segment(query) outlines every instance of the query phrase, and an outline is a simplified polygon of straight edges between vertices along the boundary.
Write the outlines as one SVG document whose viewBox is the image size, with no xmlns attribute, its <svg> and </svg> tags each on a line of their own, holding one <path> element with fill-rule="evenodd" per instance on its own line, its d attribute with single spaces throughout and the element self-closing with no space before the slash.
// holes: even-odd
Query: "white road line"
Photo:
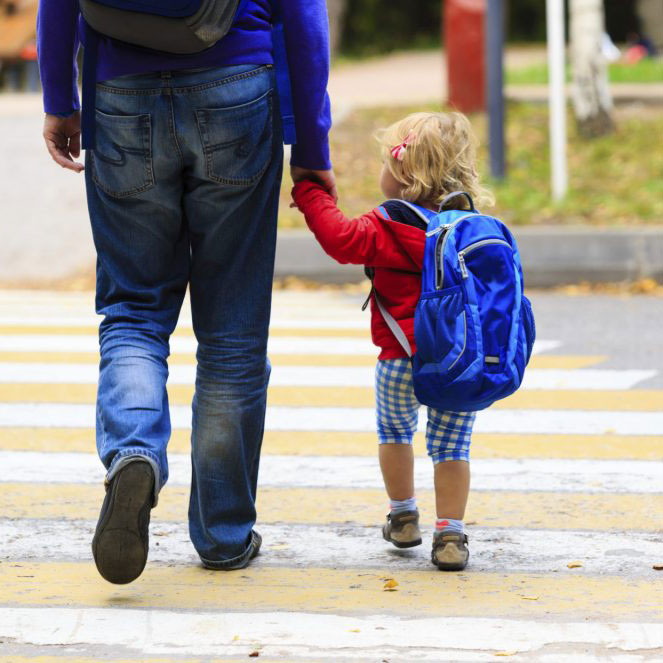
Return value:
<svg viewBox="0 0 663 663">
<path fill-rule="evenodd" d="M 0 636 L 17 644 L 76 646 L 79 651 L 85 646 L 112 648 L 114 655 L 122 658 L 140 655 L 246 656 L 258 646 L 261 657 L 291 660 L 295 658 L 381 661 L 386 659 L 433 661 L 494 661 L 495 651 L 534 652 L 552 643 L 582 644 L 584 650 L 596 646 L 610 648 L 610 657 L 632 650 L 652 650 L 663 646 L 663 627 L 657 623 L 568 623 L 480 618 L 403 618 L 390 615 L 350 616 L 288 612 L 261 613 L 258 620 L 255 613 L 211 612 L 192 613 L 163 610 L 134 610 L 127 608 L 0 608 Z M 574 661 L 588 660 L 575 656 Z"/>
<path fill-rule="evenodd" d="M 604 370 L 582 369 L 570 370 L 530 369 L 526 373 L 522 388 L 533 390 L 624 390 L 631 389 L 640 382 L 656 375 L 656 370 Z M 349 386 L 370 387 L 374 385 L 374 367 L 319 366 L 274 366 L 270 381 L 270 386 L 309 386 L 344 387 Z M 96 364 L 86 363 L 59 364 L 57 372 L 53 370 L 53 363 L 23 363 L 1 362 L 0 367 L 0 383 L 21 383 L 96 384 L 98 377 L 98 368 Z M 195 365 L 171 365 L 169 372 L 169 384 L 195 384 Z"/>
<path fill-rule="evenodd" d="M 478 459 L 472 463 L 472 490 L 543 491 L 617 493 L 663 493 L 663 464 L 652 461 L 537 459 L 512 460 L 508 459 Z M 339 457 L 266 455 L 261 458 L 260 481 L 261 486 L 285 487 L 314 487 L 381 488 L 383 484 L 376 457 Z M 103 467 L 95 454 L 0 451 L 0 482 L 15 482 L 101 483 L 104 475 Z M 190 485 L 190 458 L 184 454 L 169 454 L 169 482 L 176 485 Z M 432 467 L 428 458 L 417 458 L 415 462 L 415 478 L 418 489 L 432 489 Z"/>
<path fill-rule="evenodd" d="M 474 431 L 484 433 L 602 435 L 663 435 L 663 412 L 540 410 L 506 410 L 488 409 L 478 413 Z M 272 407 L 267 410 L 266 429 L 278 431 L 334 431 L 375 432 L 375 411 L 371 408 L 314 408 Z M 95 420 L 95 406 L 86 404 L 28 403 L 0 403 L 0 427 L 60 427 L 83 428 L 93 427 Z M 189 429 L 191 425 L 191 409 L 187 406 L 171 406 L 170 410 L 172 426 L 177 429 Z M 426 414 L 422 408 L 419 419 L 419 430 L 425 430 Z"/>
<path fill-rule="evenodd" d="M 286 337 L 272 336 L 269 341 L 269 352 L 275 354 L 352 354 L 377 356 L 377 351 L 368 338 L 334 337 Z M 0 335 L 0 351 L 31 352 L 98 352 L 99 348 L 96 336 L 86 335 L 57 335 L 31 334 L 29 335 Z M 193 337 L 173 336 L 170 342 L 171 352 L 195 354 L 197 347 L 197 340 Z"/>
<path fill-rule="evenodd" d="M 573 574 L 624 574 L 630 577 L 657 577 L 651 562 L 660 556 L 660 537 L 657 533 L 635 532 L 507 529 L 485 528 L 468 526 L 471 554 L 469 569 L 474 573 L 488 572 L 522 573 L 570 573 L 567 563 L 578 560 L 583 566 L 573 570 Z M 258 521 L 257 528 L 263 537 L 262 553 L 251 566 L 302 568 L 378 568 L 390 572 L 430 568 L 431 523 L 422 523 L 423 544 L 413 549 L 399 550 L 384 541 L 381 535 L 381 523 L 376 522 L 375 526 L 263 524 Z M 2 559 L 10 562 L 47 561 L 89 561 L 91 541 L 97 521 L 73 521 L 0 518 L 0 539 L 2 543 Z M 150 532 L 150 563 L 188 565 L 199 565 L 199 559 L 190 541 L 187 523 L 162 523 L 153 520 Z M 34 541 L 49 541 L 47 546 L 35 546 Z"/>
<path fill-rule="evenodd" d="M 358 338 L 299 336 L 286 337 L 272 336 L 269 340 L 268 351 L 273 354 L 353 354 L 377 356 L 378 350 L 371 342 L 367 332 L 366 338 Z M 96 336 L 79 334 L 65 335 L 31 334 L 22 335 L 16 334 L 0 334 L 0 352 L 99 352 L 98 340 Z M 171 352 L 196 354 L 197 342 L 194 337 L 173 336 L 170 343 Z M 560 341 L 537 341 L 534 351 L 538 354 L 559 347 Z"/>
</svg>

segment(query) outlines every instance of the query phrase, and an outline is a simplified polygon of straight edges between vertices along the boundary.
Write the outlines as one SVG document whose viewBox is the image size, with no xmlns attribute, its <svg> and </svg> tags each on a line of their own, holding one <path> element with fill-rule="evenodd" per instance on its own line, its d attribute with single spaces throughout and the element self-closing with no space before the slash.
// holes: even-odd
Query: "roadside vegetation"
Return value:
<svg viewBox="0 0 663 663">
<path fill-rule="evenodd" d="M 609 80 L 613 83 L 663 83 L 663 58 L 645 58 L 634 64 L 629 64 L 625 62 L 610 63 L 608 70 Z M 544 85 L 548 83 L 548 68 L 546 64 L 537 64 L 528 67 L 508 68 L 505 73 L 506 83 L 512 85 Z M 566 74 L 567 81 L 571 81 L 571 72 L 569 67 Z"/>
<path fill-rule="evenodd" d="M 656 137 L 663 136 L 663 108 L 656 106 L 634 105 L 615 109 L 617 133 L 590 141 L 584 140 L 577 135 L 571 111 L 568 118 L 569 134 L 568 156 L 570 190 L 566 200 L 557 206 L 551 202 L 548 138 L 548 113 L 546 104 L 509 103 L 507 110 L 507 153 L 508 175 L 503 183 L 486 180 L 496 195 L 497 205 L 488 211 L 513 224 L 562 224 L 627 225 L 663 223 L 663 143 Z M 338 178 L 340 197 L 339 204 L 346 214 L 353 216 L 366 212 L 383 201 L 377 185 L 380 166 L 378 146 L 372 137 L 376 130 L 393 122 L 410 112 L 423 109 L 418 108 L 380 108 L 356 110 L 331 132 L 332 157 Z M 286 175 L 282 191 L 280 223 L 282 228 L 305 227 L 303 218 L 298 211 L 289 208 L 291 182 Z M 470 118 L 481 141 L 480 170 L 487 173 L 486 124 L 485 114 L 476 114 Z M 440 110 L 433 104 L 428 110 Z"/>
</svg>

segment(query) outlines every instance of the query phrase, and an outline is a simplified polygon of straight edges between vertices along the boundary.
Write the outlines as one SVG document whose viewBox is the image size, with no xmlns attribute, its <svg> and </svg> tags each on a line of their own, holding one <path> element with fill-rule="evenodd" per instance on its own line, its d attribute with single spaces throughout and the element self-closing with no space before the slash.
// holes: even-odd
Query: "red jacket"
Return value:
<svg viewBox="0 0 663 663">
<path fill-rule="evenodd" d="M 425 240 L 425 223 L 406 207 L 393 202 L 388 202 L 370 212 L 355 219 L 348 219 L 338 208 L 329 194 L 319 184 L 309 181 L 303 181 L 296 184 L 293 190 L 293 197 L 298 207 L 304 214 L 308 225 L 327 254 L 342 264 L 361 264 L 375 269 L 374 286 L 383 304 L 400 325 L 408 339 L 414 353 L 414 313 L 421 291 L 421 277 Z M 390 359 L 408 357 L 387 325 L 372 298 L 371 303 L 371 330 L 374 344 L 381 348 L 379 359 Z"/>
</svg>

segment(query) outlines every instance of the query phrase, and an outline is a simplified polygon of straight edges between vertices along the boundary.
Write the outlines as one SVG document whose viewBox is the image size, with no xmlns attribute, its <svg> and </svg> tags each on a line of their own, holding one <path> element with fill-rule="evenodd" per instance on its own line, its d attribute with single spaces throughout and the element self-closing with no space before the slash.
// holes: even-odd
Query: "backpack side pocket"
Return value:
<svg viewBox="0 0 663 663">
<path fill-rule="evenodd" d="M 437 372 L 449 371 L 459 363 L 467 348 L 468 329 L 471 324 L 464 302 L 461 286 L 454 287 L 422 294 L 416 309 L 414 330 L 417 353 L 421 362 L 434 364 Z"/>
</svg>

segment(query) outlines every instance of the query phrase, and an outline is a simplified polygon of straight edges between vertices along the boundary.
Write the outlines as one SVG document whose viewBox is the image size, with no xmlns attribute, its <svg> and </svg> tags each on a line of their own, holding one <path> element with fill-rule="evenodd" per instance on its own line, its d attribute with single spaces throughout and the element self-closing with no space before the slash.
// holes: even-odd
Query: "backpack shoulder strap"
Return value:
<svg viewBox="0 0 663 663">
<path fill-rule="evenodd" d="M 391 199 L 385 202 L 397 203 L 410 209 L 414 213 L 427 225 L 429 224 L 432 217 L 436 215 L 436 213 L 432 211 L 423 209 L 417 205 L 404 200 L 398 199 Z"/>
<path fill-rule="evenodd" d="M 406 353 L 410 359 L 413 355 L 412 349 L 407 337 L 398 323 L 392 315 L 388 311 L 381 301 L 374 285 L 374 269 L 370 268 L 365 268 L 365 273 L 371 281 L 371 290 L 367 298 L 362 307 L 362 311 L 366 309 L 370 300 L 371 296 L 374 297 L 377 306 L 383 318 L 394 336 Z"/>
</svg>

